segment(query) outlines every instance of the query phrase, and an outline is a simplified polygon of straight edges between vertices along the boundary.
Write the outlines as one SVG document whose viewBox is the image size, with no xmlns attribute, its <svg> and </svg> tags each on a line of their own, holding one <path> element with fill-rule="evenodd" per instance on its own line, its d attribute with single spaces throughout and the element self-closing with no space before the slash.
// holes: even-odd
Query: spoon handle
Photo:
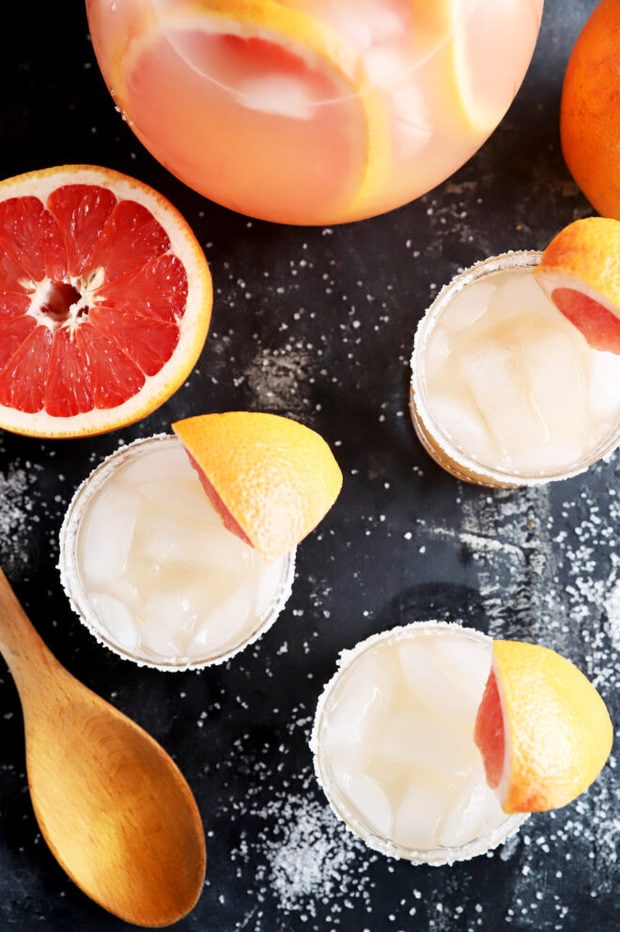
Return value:
<svg viewBox="0 0 620 932">
<path fill-rule="evenodd" d="M 69 675 L 47 647 L 33 626 L 14 593 L 10 584 L 0 567 L 0 650 L 13 676 L 17 688 L 23 701 L 30 692 L 44 689 L 51 673 L 57 677 L 63 673 Z"/>
</svg>

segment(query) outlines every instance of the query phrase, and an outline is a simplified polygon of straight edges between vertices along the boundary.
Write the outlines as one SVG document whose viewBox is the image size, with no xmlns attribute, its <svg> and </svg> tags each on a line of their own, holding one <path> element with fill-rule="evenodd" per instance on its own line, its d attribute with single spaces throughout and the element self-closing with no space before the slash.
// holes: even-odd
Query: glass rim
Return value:
<svg viewBox="0 0 620 932">
<path fill-rule="evenodd" d="M 197 670 L 226 662 L 257 641 L 272 627 L 291 595 L 295 573 L 296 547 L 284 554 L 282 579 L 274 599 L 263 614 L 258 616 L 250 634 L 233 646 L 192 659 L 185 657 L 171 659 L 150 657 L 139 651 L 133 651 L 115 641 L 100 621 L 84 590 L 81 579 L 77 554 L 78 539 L 81 522 L 89 503 L 119 467 L 142 449 L 163 443 L 182 445 L 175 434 L 159 433 L 124 443 L 104 458 L 82 481 L 75 490 L 64 515 L 59 534 L 59 559 L 57 567 L 63 588 L 72 610 L 95 639 L 122 659 L 140 666 L 171 672 Z"/>
<path fill-rule="evenodd" d="M 371 635 L 355 644 L 353 648 L 343 650 L 339 656 L 336 669 L 321 691 L 316 707 L 310 740 L 315 776 L 326 797 L 333 812 L 352 834 L 361 839 L 369 848 L 387 856 L 430 866 L 448 865 L 458 861 L 464 861 L 491 851 L 516 834 L 522 825 L 529 818 L 530 813 L 506 814 L 499 824 L 483 834 L 460 846 L 439 846 L 427 849 L 422 849 L 404 846 L 371 830 L 360 817 L 355 815 L 334 785 L 334 780 L 322 753 L 321 744 L 328 704 L 336 691 L 342 677 L 355 663 L 357 659 L 378 644 L 390 644 L 416 636 L 432 636 L 441 631 L 455 633 L 474 643 L 491 646 L 492 637 L 474 628 L 466 627 L 458 623 L 428 619 L 397 626 Z"/>
<path fill-rule="evenodd" d="M 510 269 L 534 269 L 540 262 L 542 251 L 525 249 L 507 251 L 481 259 L 456 273 L 448 282 L 443 285 L 420 319 L 416 328 L 410 361 L 409 410 L 415 431 L 426 450 L 441 466 L 459 478 L 484 485 L 509 488 L 537 486 L 571 478 L 583 473 L 595 463 L 614 452 L 620 443 L 620 411 L 616 423 L 582 458 L 568 466 L 554 468 L 541 473 L 519 473 L 509 469 L 485 464 L 464 453 L 438 425 L 431 414 L 426 389 L 424 351 L 427 342 L 439 318 L 456 293 L 487 275 Z"/>
</svg>

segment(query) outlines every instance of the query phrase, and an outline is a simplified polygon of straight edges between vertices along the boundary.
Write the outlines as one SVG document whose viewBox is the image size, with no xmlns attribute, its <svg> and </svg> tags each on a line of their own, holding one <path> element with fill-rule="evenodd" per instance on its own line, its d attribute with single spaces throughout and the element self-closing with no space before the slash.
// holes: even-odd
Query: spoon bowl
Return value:
<svg viewBox="0 0 620 932">
<path fill-rule="evenodd" d="M 13 676 L 21 701 L 24 719 L 27 774 L 33 808 L 43 837 L 63 869 L 82 891 L 101 906 L 131 924 L 158 928 L 176 922 L 192 909 L 201 893 L 206 869 L 206 849 L 201 819 L 193 794 L 178 767 L 162 747 L 137 724 L 74 678 L 53 656 L 31 624 L 0 569 L 0 649 Z"/>
</svg>

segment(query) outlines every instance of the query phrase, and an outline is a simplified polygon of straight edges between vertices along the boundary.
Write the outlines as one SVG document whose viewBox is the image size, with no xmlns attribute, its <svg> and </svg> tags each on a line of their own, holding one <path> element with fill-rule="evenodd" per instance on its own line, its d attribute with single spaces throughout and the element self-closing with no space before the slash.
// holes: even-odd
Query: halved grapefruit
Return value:
<svg viewBox="0 0 620 932">
<path fill-rule="evenodd" d="M 137 421 L 163 403 L 188 377 L 203 347 L 210 323 L 213 295 L 209 266 L 194 233 L 175 207 L 150 187 L 126 175 L 98 166 L 66 165 L 23 174 L 0 182 L 0 428 L 31 436 L 59 438 L 103 433 Z"/>
</svg>

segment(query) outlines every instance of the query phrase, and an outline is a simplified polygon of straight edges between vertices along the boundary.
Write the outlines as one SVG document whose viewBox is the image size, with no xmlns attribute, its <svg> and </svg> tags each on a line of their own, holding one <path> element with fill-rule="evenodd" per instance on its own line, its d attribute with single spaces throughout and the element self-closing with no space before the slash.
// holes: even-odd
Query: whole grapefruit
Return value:
<svg viewBox="0 0 620 932">
<path fill-rule="evenodd" d="M 620 220 L 620 0 L 601 0 L 586 22 L 571 52 L 564 77 L 561 104 L 560 126 L 562 151 L 569 170 L 580 189 L 599 214 Z"/>
</svg>

